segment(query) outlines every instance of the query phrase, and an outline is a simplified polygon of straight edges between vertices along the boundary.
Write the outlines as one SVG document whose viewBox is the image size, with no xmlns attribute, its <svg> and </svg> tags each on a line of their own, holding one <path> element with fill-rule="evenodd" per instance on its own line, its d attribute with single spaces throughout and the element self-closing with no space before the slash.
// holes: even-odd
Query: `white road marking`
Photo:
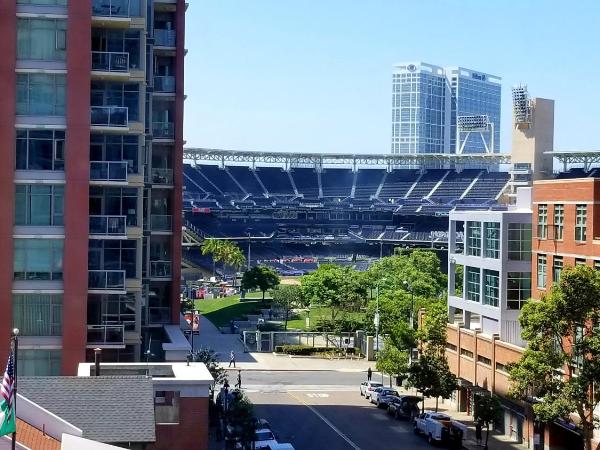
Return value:
<svg viewBox="0 0 600 450">
<path fill-rule="evenodd" d="M 355 450 L 363 450 L 359 447 L 347 436 L 325 417 L 313 407 L 305 402 L 304 402 L 302 398 L 296 396 L 288 392 L 288 394 L 297 401 L 305 406 L 310 410 L 316 415 L 327 425 L 343 439 Z"/>
<path fill-rule="evenodd" d="M 313 398 L 328 398 L 329 396 L 329 394 L 323 393 L 307 393 L 306 396 Z"/>
</svg>

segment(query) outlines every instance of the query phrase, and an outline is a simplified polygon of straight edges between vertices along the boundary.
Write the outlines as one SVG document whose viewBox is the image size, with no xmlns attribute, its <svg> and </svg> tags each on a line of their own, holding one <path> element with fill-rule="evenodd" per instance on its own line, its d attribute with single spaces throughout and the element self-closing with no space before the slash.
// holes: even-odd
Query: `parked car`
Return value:
<svg viewBox="0 0 600 450">
<path fill-rule="evenodd" d="M 425 411 L 416 418 L 414 422 L 414 428 L 415 434 L 424 434 L 430 444 L 438 443 L 449 444 L 458 448 L 462 448 L 462 441 L 464 430 L 464 425 L 452 420 L 448 415 L 431 411 Z"/>
<path fill-rule="evenodd" d="M 262 418 L 256 418 L 254 419 L 255 423 L 255 428 L 256 430 L 263 429 L 267 429 L 272 430 L 272 428 L 268 421 L 266 419 Z"/>
<path fill-rule="evenodd" d="M 369 381 L 365 381 L 367 382 L 362 382 L 360 386 L 360 392 L 361 396 L 365 396 L 368 400 L 369 399 L 372 392 L 375 389 L 383 386 L 382 383 L 375 382 Z"/>
<path fill-rule="evenodd" d="M 419 414 L 419 408 L 418 404 L 422 401 L 421 397 L 409 395 L 402 395 L 398 397 L 392 398 L 388 401 L 387 410 L 388 414 L 392 415 L 396 419 L 407 419 L 413 421 Z"/>
<path fill-rule="evenodd" d="M 398 392 L 394 389 L 382 387 L 378 387 L 371 392 L 370 402 L 376 404 L 378 408 L 381 407 L 386 406 L 390 398 L 397 397 L 399 396 Z"/>
<path fill-rule="evenodd" d="M 272 431 L 267 428 L 263 428 L 265 429 L 260 429 L 256 430 L 255 435 L 256 433 L 256 439 L 252 448 L 256 450 L 262 449 L 266 449 L 273 446 L 277 446 L 278 444 Z"/>
</svg>

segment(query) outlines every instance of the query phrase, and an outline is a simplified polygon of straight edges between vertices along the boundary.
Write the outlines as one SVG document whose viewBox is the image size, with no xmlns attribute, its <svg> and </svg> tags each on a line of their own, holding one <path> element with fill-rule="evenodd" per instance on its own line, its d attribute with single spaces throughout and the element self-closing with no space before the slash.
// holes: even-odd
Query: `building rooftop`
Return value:
<svg viewBox="0 0 600 450">
<path fill-rule="evenodd" d="M 83 430 L 83 437 L 107 443 L 134 442 L 155 442 L 154 390 L 152 379 L 145 376 L 100 376 L 98 377 L 24 377 L 19 379 L 19 392 L 44 408 Z"/>
</svg>

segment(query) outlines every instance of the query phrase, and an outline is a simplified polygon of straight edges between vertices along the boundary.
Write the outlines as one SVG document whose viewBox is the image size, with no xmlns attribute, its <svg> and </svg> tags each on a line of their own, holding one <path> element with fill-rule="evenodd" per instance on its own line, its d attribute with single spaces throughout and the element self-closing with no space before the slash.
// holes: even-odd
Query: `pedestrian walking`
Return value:
<svg viewBox="0 0 600 450">
<path fill-rule="evenodd" d="M 372 377 L 372 371 L 371 367 L 369 367 L 367 373 L 367 377 L 368 381 L 371 381 Z"/>
<path fill-rule="evenodd" d="M 241 370 L 238 370 L 237 381 L 236 385 L 234 386 L 237 387 L 239 389 L 243 388 L 242 387 L 241 374 Z"/>
<path fill-rule="evenodd" d="M 230 360 L 229 367 L 231 367 L 233 363 L 233 365 L 234 369 L 236 367 L 235 354 L 233 350 L 230 353 Z"/>
<path fill-rule="evenodd" d="M 478 447 L 479 446 L 481 446 L 482 438 L 482 424 L 480 420 L 478 421 L 477 422 L 475 428 L 475 434 Z"/>
</svg>

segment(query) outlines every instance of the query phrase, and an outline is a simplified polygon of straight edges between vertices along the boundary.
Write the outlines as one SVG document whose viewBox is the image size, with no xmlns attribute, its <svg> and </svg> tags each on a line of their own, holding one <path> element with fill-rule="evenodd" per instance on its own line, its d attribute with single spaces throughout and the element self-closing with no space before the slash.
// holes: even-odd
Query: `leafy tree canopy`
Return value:
<svg viewBox="0 0 600 450">
<path fill-rule="evenodd" d="M 238 268 L 242 267 L 245 263 L 246 259 L 240 248 L 234 243 L 230 241 L 211 238 L 204 240 L 201 249 L 202 254 L 205 255 L 210 254 L 215 262 L 221 262 L 230 266 Z"/>
<path fill-rule="evenodd" d="M 266 291 L 275 287 L 280 284 L 280 279 L 276 271 L 270 267 L 258 265 L 260 266 L 255 266 L 245 272 L 244 272 L 241 283 L 242 288 L 246 290 L 259 289 L 262 293 L 263 301 L 265 296 Z"/>
<path fill-rule="evenodd" d="M 294 308 L 298 308 L 306 306 L 306 302 L 304 300 L 300 286 L 296 285 L 280 285 L 273 289 L 272 294 L 273 299 L 272 303 L 282 309 L 285 314 L 285 328 L 287 331 L 287 324 L 290 310 Z"/>
<path fill-rule="evenodd" d="M 523 339 L 528 340 L 528 346 L 520 360 L 508 367 L 512 383 L 510 392 L 515 398 L 540 400 L 533 405 L 534 412 L 542 421 L 550 421 L 562 418 L 568 420 L 571 413 L 576 412 L 579 416 L 586 449 L 590 450 L 594 423 L 594 411 L 600 402 L 600 390 L 594 386 L 600 379 L 600 330 L 599 326 L 600 312 L 600 273 L 588 266 L 580 265 L 563 270 L 559 283 L 554 285 L 547 295 L 542 295 L 540 301 L 530 301 L 523 307 L 520 318 Z"/>
</svg>

